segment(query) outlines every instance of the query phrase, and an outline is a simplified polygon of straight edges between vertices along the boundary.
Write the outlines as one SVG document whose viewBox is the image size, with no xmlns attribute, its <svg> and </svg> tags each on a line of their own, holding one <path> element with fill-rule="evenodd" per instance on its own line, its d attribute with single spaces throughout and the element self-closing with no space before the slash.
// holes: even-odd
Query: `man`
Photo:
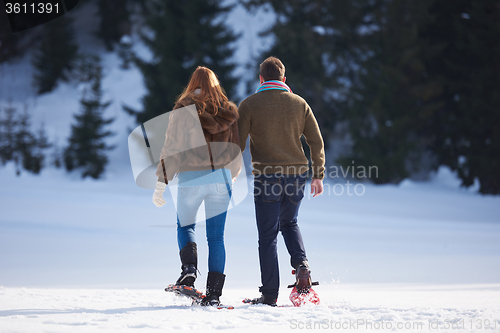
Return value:
<svg viewBox="0 0 500 333">
<path fill-rule="evenodd" d="M 260 303 L 275 306 L 277 301 L 279 286 L 279 271 L 277 255 L 277 235 L 280 230 L 291 258 L 291 264 L 296 272 L 296 283 L 306 275 L 308 283 L 304 288 L 310 287 L 310 271 L 300 230 L 297 223 L 298 212 L 304 191 L 308 162 L 303 150 L 300 138 L 304 135 L 311 151 L 313 179 L 311 185 L 311 192 L 314 198 L 323 192 L 324 164 L 324 146 L 319 127 L 311 109 L 304 99 L 293 93 L 286 84 L 285 67 L 278 58 L 268 57 L 260 66 L 260 86 L 256 93 L 248 97 L 240 103 L 238 124 L 240 136 L 241 150 L 244 151 L 248 135 L 250 135 L 250 149 L 253 164 L 255 209 L 259 240 L 259 255 L 262 285 L 259 290 L 262 294 L 261 298 L 254 299 L 252 303 Z"/>
</svg>

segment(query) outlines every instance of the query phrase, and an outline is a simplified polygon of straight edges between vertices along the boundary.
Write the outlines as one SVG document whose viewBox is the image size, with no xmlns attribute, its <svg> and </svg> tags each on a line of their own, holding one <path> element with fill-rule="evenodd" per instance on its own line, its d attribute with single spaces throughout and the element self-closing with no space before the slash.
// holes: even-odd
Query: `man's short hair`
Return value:
<svg viewBox="0 0 500 333">
<path fill-rule="evenodd" d="M 277 80 L 282 81 L 285 75 L 285 67 L 281 61 L 277 58 L 272 56 L 264 60 L 260 65 L 260 74 L 264 79 L 264 81 L 273 80 Z"/>
</svg>

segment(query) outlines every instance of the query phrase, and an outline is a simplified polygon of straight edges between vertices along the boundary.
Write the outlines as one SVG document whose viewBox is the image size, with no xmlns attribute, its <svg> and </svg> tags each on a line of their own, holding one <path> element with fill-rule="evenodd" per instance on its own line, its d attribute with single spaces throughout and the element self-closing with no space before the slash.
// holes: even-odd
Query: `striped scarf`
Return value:
<svg viewBox="0 0 500 333">
<path fill-rule="evenodd" d="M 274 90 L 272 89 L 280 90 L 284 90 L 289 92 L 292 93 L 292 90 L 284 82 L 276 80 L 268 80 L 270 81 L 266 81 L 261 84 L 260 85 L 256 91 L 256 93 L 267 90 Z"/>
</svg>

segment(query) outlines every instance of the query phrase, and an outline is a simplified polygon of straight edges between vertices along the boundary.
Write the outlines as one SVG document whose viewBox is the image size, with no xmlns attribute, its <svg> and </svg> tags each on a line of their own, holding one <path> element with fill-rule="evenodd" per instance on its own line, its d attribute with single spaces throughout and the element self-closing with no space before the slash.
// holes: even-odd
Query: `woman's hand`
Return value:
<svg viewBox="0 0 500 333">
<path fill-rule="evenodd" d="M 156 188 L 154 192 L 152 201 L 157 207 L 161 207 L 166 204 L 166 202 L 163 198 L 163 194 L 166 188 L 166 184 L 163 182 L 157 181 L 156 184 Z"/>
</svg>

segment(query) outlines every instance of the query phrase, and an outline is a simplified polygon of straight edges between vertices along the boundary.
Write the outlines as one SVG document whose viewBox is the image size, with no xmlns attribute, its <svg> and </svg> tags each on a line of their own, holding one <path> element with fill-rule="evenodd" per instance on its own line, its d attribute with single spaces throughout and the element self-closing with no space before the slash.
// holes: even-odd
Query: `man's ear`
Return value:
<svg viewBox="0 0 500 333">
<path fill-rule="evenodd" d="M 284 84 L 286 80 L 286 77 L 284 77 L 283 80 Z"/>
<path fill-rule="evenodd" d="M 261 85 L 264 81 L 264 78 L 260 75 L 259 74 L 260 83 Z"/>
</svg>

